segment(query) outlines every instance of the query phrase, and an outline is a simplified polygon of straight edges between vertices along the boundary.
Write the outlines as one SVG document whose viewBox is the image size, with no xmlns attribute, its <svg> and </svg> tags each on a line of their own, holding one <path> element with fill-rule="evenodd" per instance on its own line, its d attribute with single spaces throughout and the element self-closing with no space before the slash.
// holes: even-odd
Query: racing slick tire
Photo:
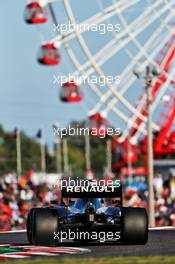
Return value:
<svg viewBox="0 0 175 264">
<path fill-rule="evenodd" d="M 27 238 L 30 244 L 31 242 L 31 245 L 33 241 L 32 236 L 32 225 L 33 219 L 32 221 L 33 217 L 33 213 L 35 209 L 36 208 L 34 208 L 30 209 L 30 210 L 27 217 L 27 229 L 26 227 L 27 231 Z"/>
<path fill-rule="evenodd" d="M 57 233 L 58 231 L 58 214 L 56 210 L 52 208 L 35 208 L 34 213 L 33 211 L 32 234 L 32 243 L 36 245 L 52 246 L 56 246 L 58 242 L 58 240 L 56 239 L 54 239 L 54 232 Z"/>
<path fill-rule="evenodd" d="M 148 216 L 146 210 L 143 208 L 133 208 L 127 207 L 129 208 L 122 208 L 122 242 L 123 244 L 138 245 L 143 245 L 147 243 L 148 237 Z"/>
</svg>

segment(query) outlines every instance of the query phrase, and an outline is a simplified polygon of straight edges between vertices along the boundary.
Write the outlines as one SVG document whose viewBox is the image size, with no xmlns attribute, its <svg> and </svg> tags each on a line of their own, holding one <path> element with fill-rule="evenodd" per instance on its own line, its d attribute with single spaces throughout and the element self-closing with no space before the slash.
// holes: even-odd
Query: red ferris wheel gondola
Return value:
<svg viewBox="0 0 175 264">
<path fill-rule="evenodd" d="M 42 7 L 39 3 L 40 2 L 35 1 L 30 3 L 26 6 L 25 13 L 25 19 L 26 23 L 31 24 L 38 24 L 47 22 L 48 18 L 47 20 L 46 8 Z"/>
<path fill-rule="evenodd" d="M 64 83 L 61 88 L 61 90 L 60 97 L 61 101 L 70 103 L 79 102 L 82 100 L 82 94 L 80 90 L 80 87 L 73 81 L 69 81 L 65 83 Z"/>
<path fill-rule="evenodd" d="M 89 116 L 89 126 L 91 130 L 91 134 L 100 137 L 98 136 L 107 135 L 108 123 L 107 119 L 103 117 L 100 113 L 96 113 L 94 114 Z"/>
<path fill-rule="evenodd" d="M 39 52 L 38 61 L 41 64 L 50 66 L 57 65 L 60 63 L 60 58 L 61 58 L 59 50 L 55 47 L 54 43 L 49 43 L 42 45 Z"/>
</svg>

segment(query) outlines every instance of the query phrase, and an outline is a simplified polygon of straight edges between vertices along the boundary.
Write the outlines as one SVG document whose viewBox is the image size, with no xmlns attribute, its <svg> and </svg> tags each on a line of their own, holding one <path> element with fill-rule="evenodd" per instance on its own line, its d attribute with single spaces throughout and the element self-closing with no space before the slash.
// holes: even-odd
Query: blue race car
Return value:
<svg viewBox="0 0 175 264">
<path fill-rule="evenodd" d="M 65 239 L 72 239 L 76 241 L 97 241 L 104 242 L 110 240 L 126 244 L 146 244 L 148 237 L 148 218 L 146 210 L 142 208 L 133 208 L 129 207 L 127 208 L 122 206 L 122 188 L 120 184 L 111 190 L 111 186 L 107 186 L 107 188 L 103 189 L 98 188 L 99 186 L 94 187 L 88 186 L 88 188 L 82 190 L 74 188 L 68 188 L 64 187 L 62 190 L 62 203 L 58 205 L 52 206 L 45 208 L 33 208 L 29 211 L 27 221 L 27 233 L 28 241 L 32 244 L 50 246 L 56 246 Z M 72 198 L 76 198 L 76 200 L 72 202 Z M 66 204 L 64 201 L 66 198 Z"/>
</svg>

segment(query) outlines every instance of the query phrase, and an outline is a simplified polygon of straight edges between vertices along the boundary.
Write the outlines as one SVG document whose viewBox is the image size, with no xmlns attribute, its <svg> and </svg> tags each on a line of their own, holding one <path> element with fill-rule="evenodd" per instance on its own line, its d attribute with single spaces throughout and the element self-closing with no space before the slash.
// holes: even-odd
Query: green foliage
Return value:
<svg viewBox="0 0 175 264">
<path fill-rule="evenodd" d="M 73 176 L 75 177 L 82 178 L 84 175 L 84 169 L 85 165 L 84 154 L 78 147 L 71 145 L 69 145 L 69 161 Z"/>
<path fill-rule="evenodd" d="M 21 145 L 22 163 L 22 167 L 24 172 L 28 171 L 32 167 L 34 167 L 38 172 L 40 169 L 40 163 L 41 165 L 40 158 L 40 147 L 39 143 L 37 143 L 35 139 L 29 138 L 26 134 L 22 132 L 21 135 Z"/>
<path fill-rule="evenodd" d="M 16 139 L 14 133 L 6 133 L 0 124 L 0 174 L 8 172 L 16 172 Z M 84 135 L 77 135 L 75 136 L 70 136 L 67 138 L 68 142 L 68 149 L 69 163 L 74 177 L 84 177 L 85 169 L 85 139 Z M 40 171 L 41 164 L 40 149 L 40 145 L 36 138 L 32 138 L 28 136 L 23 132 L 21 132 L 21 142 L 22 170 L 24 174 L 30 169 L 33 168 L 37 171 Z M 90 136 L 91 150 L 91 156 L 92 168 L 97 176 L 101 177 L 106 160 L 105 154 L 106 148 L 106 144 L 105 139 L 101 139 L 96 137 Z M 56 161 L 55 152 L 51 155 L 46 146 L 46 164 L 47 172 L 56 172 Z M 70 125 L 70 127 L 86 127 L 86 123 L 84 122 L 79 123 L 74 121 Z M 63 168 L 63 162 L 62 165 Z"/>
<path fill-rule="evenodd" d="M 85 139 L 84 135 L 78 135 L 80 136 L 75 135 L 77 136 L 69 136 L 68 138 L 69 150 L 69 155 L 70 163 L 72 166 L 73 173 L 75 177 L 82 177 L 84 176 L 85 166 Z M 91 156 L 92 170 L 95 172 L 96 176 L 101 177 L 106 161 L 106 140 L 104 139 L 93 136 L 90 136 Z M 83 128 L 87 127 L 85 122 L 77 122 L 73 121 L 70 125 L 70 127 L 79 128 Z"/>
<path fill-rule="evenodd" d="M 0 129 L 0 135 L 2 139 L 2 141 L 0 145 L 0 175 L 9 171 L 11 172 L 15 172 L 16 170 L 16 139 L 14 133 L 6 133 L 1 126 Z M 26 173 L 30 168 L 34 166 L 39 170 L 40 168 L 40 148 L 39 144 L 34 140 L 36 139 L 29 138 L 26 134 L 22 132 L 21 135 L 21 145 L 22 161 L 22 165 L 23 173 Z"/>
</svg>

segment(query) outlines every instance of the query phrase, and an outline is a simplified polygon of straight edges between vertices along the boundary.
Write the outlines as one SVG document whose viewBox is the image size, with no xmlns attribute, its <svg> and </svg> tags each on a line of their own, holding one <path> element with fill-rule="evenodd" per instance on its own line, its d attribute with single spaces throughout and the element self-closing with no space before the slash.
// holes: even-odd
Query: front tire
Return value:
<svg viewBox="0 0 175 264">
<path fill-rule="evenodd" d="M 148 218 L 146 210 L 143 208 L 131 208 L 127 207 L 129 208 L 122 208 L 122 240 L 123 244 L 138 245 L 143 245 L 147 243 L 148 237 Z"/>
</svg>

